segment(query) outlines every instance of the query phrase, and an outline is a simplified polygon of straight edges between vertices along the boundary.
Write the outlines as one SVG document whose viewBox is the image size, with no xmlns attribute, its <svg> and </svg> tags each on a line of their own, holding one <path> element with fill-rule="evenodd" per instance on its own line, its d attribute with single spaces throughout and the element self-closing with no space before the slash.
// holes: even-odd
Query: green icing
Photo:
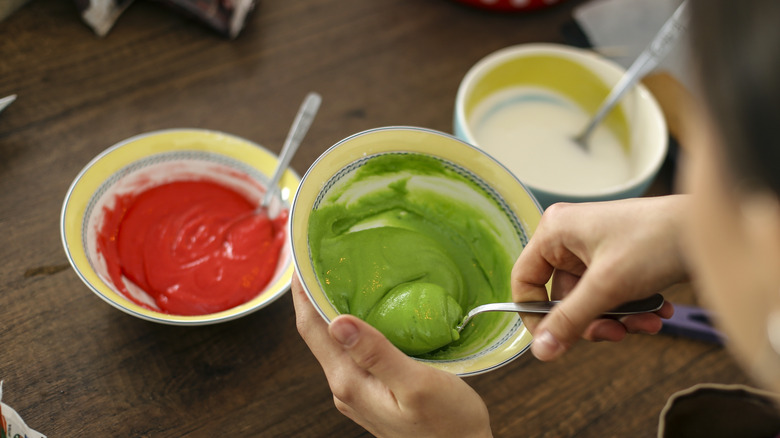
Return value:
<svg viewBox="0 0 780 438">
<path fill-rule="evenodd" d="M 459 335 L 453 330 L 463 317 L 463 311 L 489 302 L 508 301 L 511 296 L 509 280 L 512 265 L 517 255 L 507 251 L 483 206 L 479 208 L 464 192 L 474 193 L 497 210 L 495 202 L 476 184 L 432 157 L 410 154 L 387 154 L 372 158 L 335 186 L 311 214 L 309 226 L 309 243 L 316 274 L 327 296 L 340 313 L 350 313 L 372 324 L 405 353 L 425 358 L 447 359 L 472 353 L 502 329 L 507 320 L 496 314 L 480 316 Z"/>
<path fill-rule="evenodd" d="M 414 282 L 399 285 L 389 291 L 373 308 L 365 320 L 382 332 L 392 342 L 409 355 L 423 354 L 440 348 L 460 338 L 455 328 L 462 320 L 463 312 L 456 300 L 442 287 L 434 283 Z"/>
</svg>

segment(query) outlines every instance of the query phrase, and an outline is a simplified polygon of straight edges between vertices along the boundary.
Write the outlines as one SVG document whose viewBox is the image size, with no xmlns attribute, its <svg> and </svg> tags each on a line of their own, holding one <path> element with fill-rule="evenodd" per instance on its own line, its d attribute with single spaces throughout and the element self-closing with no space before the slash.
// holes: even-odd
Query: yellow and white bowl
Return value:
<svg viewBox="0 0 780 438">
<path fill-rule="evenodd" d="M 435 158 L 447 167 L 473 182 L 482 197 L 489 197 L 494 208 L 487 217 L 494 229 L 507 230 L 501 233 L 503 251 L 514 260 L 535 230 L 541 216 L 541 209 L 536 201 L 515 176 L 493 158 L 476 148 L 447 134 L 416 127 L 384 127 L 370 130 L 353 135 L 337 143 L 320 156 L 303 177 L 291 209 L 290 231 L 294 264 L 302 284 L 311 301 L 324 319 L 330 323 L 339 313 L 324 292 L 317 275 L 310 251 L 309 230 L 311 215 L 333 190 L 337 192 L 341 182 L 347 182 L 356 169 L 375 158 L 387 154 L 419 154 Z M 461 375 L 479 374 L 495 369 L 520 356 L 530 346 L 531 336 L 516 314 L 507 313 L 496 334 L 483 344 L 459 357 L 437 360 L 417 359 L 434 367 Z M 507 291 L 506 300 L 511 300 L 511 291 Z M 498 275 L 506 275 L 508 280 L 510 271 Z M 467 200 L 471 193 L 463 193 Z"/>
<path fill-rule="evenodd" d="M 137 304 L 123 295 L 114 285 L 109 276 L 105 260 L 97 248 L 97 236 L 104 217 L 104 208 L 112 206 L 117 195 L 139 192 L 166 182 L 204 177 L 236 190 L 252 200 L 260 200 L 278 160 L 273 153 L 250 141 L 231 135 L 215 131 L 194 129 L 172 129 L 141 134 L 118 143 L 104 151 L 85 166 L 75 179 L 67 192 L 62 209 L 60 226 L 63 245 L 71 265 L 82 281 L 97 295 L 111 305 L 131 315 L 154 322 L 177 325 L 204 325 L 236 319 L 266 306 L 288 291 L 293 270 L 289 245 L 283 247 L 278 265 L 270 282 L 253 300 L 224 311 L 207 315 L 181 316 L 159 312 Z M 280 199 L 275 207 L 288 209 L 290 200 L 301 179 L 289 168 L 280 180 Z M 155 305 L 139 288 L 129 288 L 139 300 Z"/>
</svg>

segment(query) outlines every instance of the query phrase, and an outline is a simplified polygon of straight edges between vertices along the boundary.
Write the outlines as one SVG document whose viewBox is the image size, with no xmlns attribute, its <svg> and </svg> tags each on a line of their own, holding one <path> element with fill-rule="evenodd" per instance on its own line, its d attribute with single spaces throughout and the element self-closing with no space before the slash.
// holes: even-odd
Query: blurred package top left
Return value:
<svg viewBox="0 0 780 438">
<path fill-rule="evenodd" d="M 221 34 L 232 39 L 237 37 L 244 26 L 247 15 L 254 8 L 255 0 L 156 0 L 170 7 L 175 11 L 185 14 L 209 26 Z M 132 4 L 133 0 L 74 0 L 84 21 L 92 28 L 97 35 L 103 37 L 108 33 L 123 11 Z"/>
<path fill-rule="evenodd" d="M 9 16 L 24 4 L 30 0 L 2 0 L 0 3 L 0 22 L 4 19 Z"/>
<path fill-rule="evenodd" d="M 0 433 L 0 438 L 12 438 L 16 437 L 35 438 L 46 438 L 46 436 L 29 428 L 15 410 L 0 401 Z M 2 381 L 0 381 L 0 400 L 2 400 Z"/>
</svg>

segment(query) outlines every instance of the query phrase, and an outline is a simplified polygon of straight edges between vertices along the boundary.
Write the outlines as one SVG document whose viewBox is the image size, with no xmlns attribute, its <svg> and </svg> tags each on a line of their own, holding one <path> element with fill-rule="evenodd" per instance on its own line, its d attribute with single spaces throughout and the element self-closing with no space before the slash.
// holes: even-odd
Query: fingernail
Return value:
<svg viewBox="0 0 780 438">
<path fill-rule="evenodd" d="M 563 347 L 551 333 L 545 330 L 535 337 L 532 346 L 532 352 L 534 356 L 543 361 L 551 360 L 560 355 L 564 351 Z"/>
<path fill-rule="evenodd" d="M 331 325 L 330 331 L 335 340 L 346 347 L 351 347 L 358 341 L 358 329 L 351 321 L 336 320 Z"/>
</svg>

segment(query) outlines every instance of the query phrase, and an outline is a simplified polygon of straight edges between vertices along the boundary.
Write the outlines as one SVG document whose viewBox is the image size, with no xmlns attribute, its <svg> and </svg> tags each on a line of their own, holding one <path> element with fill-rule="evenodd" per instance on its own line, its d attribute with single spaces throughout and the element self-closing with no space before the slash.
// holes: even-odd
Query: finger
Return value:
<svg viewBox="0 0 780 438">
<path fill-rule="evenodd" d="M 329 330 L 331 335 L 345 350 L 358 367 L 384 383 L 398 398 L 402 398 L 407 389 L 409 381 L 414 381 L 416 373 L 420 371 L 420 367 L 426 367 L 406 355 L 390 343 L 385 336 L 367 323 L 351 315 L 340 315 L 330 325 Z"/>
<path fill-rule="evenodd" d="M 610 319 L 597 319 L 588 326 L 582 337 L 587 340 L 592 341 L 607 341 L 618 342 L 624 339 L 626 334 L 631 333 L 656 334 L 660 331 L 663 325 L 662 319 L 667 319 L 671 317 L 674 310 L 671 303 L 665 302 L 661 309 L 653 313 L 634 315 L 630 315 L 623 317 L 618 320 Z"/>
<path fill-rule="evenodd" d="M 580 278 L 580 276 L 563 270 L 555 270 L 552 277 L 550 295 L 550 299 L 555 300 L 559 300 L 566 296 L 576 285 Z M 526 313 L 528 314 L 521 314 L 524 323 L 532 333 L 533 333 L 545 315 Z M 547 300 L 546 289 L 545 289 L 545 296 L 541 300 Z"/>
<path fill-rule="evenodd" d="M 293 275 L 291 290 L 296 317 L 296 323 L 299 333 L 322 367 L 329 381 L 331 380 L 336 369 L 340 367 L 350 367 L 352 360 L 343 350 L 342 346 L 332 339 L 328 331 L 328 324 L 316 310 L 310 301 L 299 280 L 297 275 Z"/>
<path fill-rule="evenodd" d="M 620 304 L 613 294 L 601 292 L 597 293 L 593 292 L 604 284 L 595 285 L 591 279 L 596 278 L 604 279 L 610 277 L 591 268 L 580 280 L 570 294 L 547 315 L 536 328 L 534 335 L 534 341 L 531 348 L 534 355 L 540 360 L 547 361 L 557 358 L 571 347 L 584 333 L 587 327 L 604 312 Z M 604 290 L 613 290 L 607 286 Z"/>
<path fill-rule="evenodd" d="M 663 324 L 661 317 L 653 313 L 641 314 L 627 316 L 621 319 L 621 321 L 629 333 L 657 334 L 661 329 Z"/>
<path fill-rule="evenodd" d="M 620 322 L 625 326 L 628 333 L 634 333 L 655 334 L 659 332 L 663 325 L 662 319 L 667 319 L 672 317 L 674 312 L 674 307 L 670 302 L 665 301 L 661 308 L 656 312 L 644 314 L 630 315 L 621 318 Z"/>
<path fill-rule="evenodd" d="M 656 312 L 655 313 L 664 319 L 668 319 L 672 317 L 674 313 L 674 307 L 672 303 L 668 301 L 665 301 L 660 309 Z"/>
<path fill-rule="evenodd" d="M 661 318 L 654 314 L 645 314 L 641 315 L 633 315 L 622 318 L 620 321 L 605 319 L 600 319 L 595 321 L 589 325 L 582 337 L 587 340 L 592 341 L 607 341 L 618 342 L 624 339 L 626 334 L 655 334 L 659 332 L 662 326 Z"/>
<path fill-rule="evenodd" d="M 542 255 L 538 249 L 543 243 L 532 239 L 523 250 L 514 265 L 511 273 L 513 301 L 517 302 L 547 300 L 547 292 L 546 285 L 552 276 L 554 268 Z"/>
<path fill-rule="evenodd" d="M 627 334 L 627 329 L 620 321 L 608 319 L 598 319 L 589 325 L 583 334 L 583 338 L 590 341 L 603 341 L 618 342 L 623 340 Z"/>
<path fill-rule="evenodd" d="M 296 314 L 296 320 L 299 332 L 323 370 L 330 388 L 334 395 L 334 402 L 336 406 L 343 414 L 364 427 L 370 426 L 361 414 L 361 409 L 369 409 L 377 404 L 388 403 L 380 409 L 387 411 L 395 401 L 395 397 L 377 397 L 376 395 L 386 391 L 377 381 L 371 378 L 370 374 L 358 366 L 342 344 L 332 337 L 328 325 L 314 308 L 298 279 L 297 275 L 294 275 L 291 287 Z M 355 405 L 363 408 L 354 409 Z"/>
<path fill-rule="evenodd" d="M 344 401 L 334 394 L 333 397 L 334 404 L 338 411 L 350 419 L 364 428 L 370 431 L 373 430 L 371 423 L 367 420 L 365 416 L 361 414 L 361 411 L 350 404 Z"/>
<path fill-rule="evenodd" d="M 548 300 L 548 295 L 546 285 L 554 272 L 554 268 L 540 255 L 536 249 L 539 246 L 532 240 L 524 249 L 514 265 L 511 275 L 512 298 L 513 302 L 544 301 Z M 521 314 L 522 321 L 532 333 L 541 321 L 542 316 L 535 314 Z"/>
<path fill-rule="evenodd" d="M 295 312 L 298 331 L 309 346 L 316 348 L 323 341 L 329 341 L 330 338 L 327 332 L 327 322 L 317 313 L 303 288 L 297 275 L 293 275 L 291 283 L 291 291 Z"/>
<path fill-rule="evenodd" d="M 553 276 L 550 293 L 552 300 L 560 300 L 567 296 L 580 280 L 580 276 L 563 270 L 556 270 Z"/>
</svg>

